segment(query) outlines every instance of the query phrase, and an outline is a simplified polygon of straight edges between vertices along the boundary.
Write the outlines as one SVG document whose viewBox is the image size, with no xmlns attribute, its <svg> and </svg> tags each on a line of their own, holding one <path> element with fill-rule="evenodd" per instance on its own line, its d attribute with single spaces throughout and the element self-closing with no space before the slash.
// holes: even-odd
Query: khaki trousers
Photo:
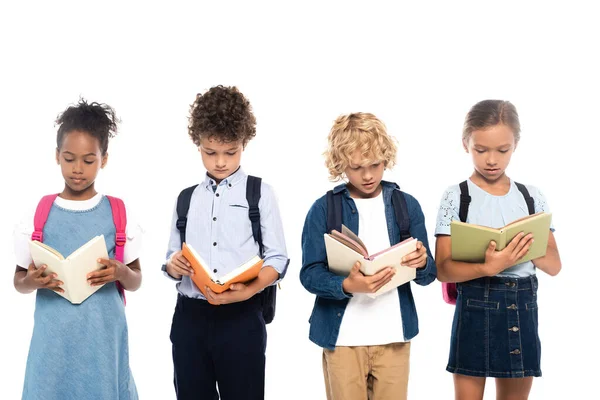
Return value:
<svg viewBox="0 0 600 400">
<path fill-rule="evenodd" d="M 409 372 L 410 342 L 376 346 L 336 347 L 334 351 L 324 349 L 323 356 L 323 369 L 327 396 L 327 400 L 407 400 L 407 393 Z"/>
</svg>

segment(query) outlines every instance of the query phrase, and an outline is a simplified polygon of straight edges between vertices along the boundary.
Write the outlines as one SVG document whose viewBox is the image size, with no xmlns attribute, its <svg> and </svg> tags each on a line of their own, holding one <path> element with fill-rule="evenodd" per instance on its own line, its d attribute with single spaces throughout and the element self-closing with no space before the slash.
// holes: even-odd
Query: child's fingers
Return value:
<svg viewBox="0 0 600 400">
<path fill-rule="evenodd" d="M 171 265 L 172 267 L 178 274 L 183 275 L 189 276 L 193 275 L 193 269 L 180 262 L 177 260 L 172 260 Z"/>
<path fill-rule="evenodd" d="M 88 281 L 89 279 L 100 278 L 105 277 L 114 274 L 114 268 L 106 268 L 96 271 L 92 272 L 87 275 Z"/>
<path fill-rule="evenodd" d="M 376 274 L 367 278 L 371 281 L 369 283 L 376 286 L 381 284 L 381 282 L 385 282 L 389 279 L 391 279 L 395 273 L 395 269 L 394 269 L 390 267 L 387 267 L 380 271 Z"/>
<path fill-rule="evenodd" d="M 528 233 L 528 235 L 523 236 L 515 247 L 512 252 L 513 257 L 516 257 L 521 258 L 517 256 L 522 252 L 522 251 L 525 247 L 529 247 L 529 245 L 532 239 L 532 235 Z"/>
<path fill-rule="evenodd" d="M 62 288 L 58 287 L 54 287 L 50 288 L 47 289 L 49 289 L 59 293 L 64 293 L 64 290 Z"/>
<path fill-rule="evenodd" d="M 54 274 L 50 274 L 44 277 L 41 277 L 37 279 L 40 284 L 44 286 L 46 286 L 46 285 L 57 277 L 57 275 L 53 273 Z"/>
<path fill-rule="evenodd" d="M 534 241 L 534 239 L 532 238 L 527 241 L 527 242 L 517 254 L 515 259 L 518 260 L 525 256 L 529 250 L 531 245 Z"/>
<path fill-rule="evenodd" d="M 415 268 L 420 267 L 427 258 L 427 255 L 425 254 L 421 254 L 418 258 L 411 261 L 410 263 L 404 264 L 403 265 L 408 267 Z"/>
<path fill-rule="evenodd" d="M 28 274 L 35 278 L 41 277 L 47 267 L 46 265 L 42 265 L 38 268 L 37 269 L 33 263 L 29 266 L 28 270 Z"/>
<path fill-rule="evenodd" d="M 191 265 L 189 261 L 180 253 L 173 258 L 178 261 L 182 264 L 186 266 L 191 268 Z"/>
<path fill-rule="evenodd" d="M 59 287 L 59 286 L 64 285 L 64 282 L 58 280 L 54 280 L 48 283 L 43 287 L 51 289 Z"/>
</svg>

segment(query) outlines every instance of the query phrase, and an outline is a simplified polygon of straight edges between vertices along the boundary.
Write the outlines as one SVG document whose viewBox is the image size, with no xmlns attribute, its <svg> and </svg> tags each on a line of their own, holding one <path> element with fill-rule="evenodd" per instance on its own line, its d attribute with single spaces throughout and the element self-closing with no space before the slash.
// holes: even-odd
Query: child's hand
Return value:
<svg viewBox="0 0 600 400">
<path fill-rule="evenodd" d="M 401 265 L 413 268 L 417 268 L 424 267 L 427 262 L 427 250 L 421 241 L 417 241 L 416 250 L 407 255 L 403 257 Z"/>
<path fill-rule="evenodd" d="M 61 280 L 56 280 L 57 276 L 55 273 L 50 274 L 45 277 L 42 275 L 46 269 L 46 265 L 41 265 L 39 269 L 35 267 L 34 263 L 31 263 L 28 268 L 26 276 L 23 279 L 23 283 L 29 288 L 33 290 L 42 289 L 47 289 L 55 291 L 55 292 L 64 293 L 64 290 L 58 286 L 65 284 Z"/>
<path fill-rule="evenodd" d="M 120 280 L 124 278 L 127 271 L 126 270 L 128 267 L 124 264 L 116 260 L 112 259 L 98 259 L 98 263 L 104 265 L 104 268 L 94 272 L 88 274 L 87 277 L 88 283 L 92 286 L 98 286 L 103 285 L 107 283 Z"/>
<path fill-rule="evenodd" d="M 183 276 L 192 276 L 194 273 L 190 263 L 182 254 L 182 250 L 177 252 L 173 253 L 167 262 L 166 267 L 167 273 L 175 279 L 179 279 Z"/>
<path fill-rule="evenodd" d="M 374 293 L 390 281 L 395 274 L 395 270 L 390 267 L 386 267 L 374 275 L 370 276 L 365 276 L 360 270 L 361 263 L 358 260 L 354 265 L 348 277 L 344 279 L 342 284 L 343 290 L 347 293 Z"/>
<path fill-rule="evenodd" d="M 236 283 L 231 285 L 229 289 L 222 293 L 218 294 L 214 292 L 208 287 L 205 288 L 207 293 L 206 297 L 210 304 L 216 305 L 227 304 L 244 301 L 250 299 L 255 293 L 246 285 L 242 283 Z"/>
<path fill-rule="evenodd" d="M 502 251 L 495 251 L 496 247 L 496 243 L 491 241 L 486 251 L 484 267 L 487 276 L 494 276 L 508 268 L 516 264 L 518 260 L 525 256 L 533 242 L 533 238 L 532 234 L 525 235 L 522 231 L 510 241 L 510 242 Z"/>
</svg>

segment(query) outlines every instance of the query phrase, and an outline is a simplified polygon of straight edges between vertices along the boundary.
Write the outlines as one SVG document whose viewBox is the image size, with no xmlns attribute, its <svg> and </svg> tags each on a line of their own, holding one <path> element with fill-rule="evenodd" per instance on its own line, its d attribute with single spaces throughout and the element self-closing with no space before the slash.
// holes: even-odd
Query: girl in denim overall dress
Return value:
<svg viewBox="0 0 600 400">
<path fill-rule="evenodd" d="M 139 252 L 141 231 L 137 225 L 128 223 L 123 263 L 114 259 L 116 229 L 113 220 L 111 204 L 106 196 L 96 192 L 94 185 L 97 174 L 106 164 L 108 140 L 115 133 L 117 120 L 112 109 L 108 105 L 80 101 L 76 106 L 70 107 L 58 118 L 56 158 L 65 181 L 65 186 L 52 205 L 43 229 L 43 242 L 67 256 L 94 237 L 103 234 L 106 241 L 109 259 L 100 259 L 105 268 L 87 275 L 89 285 L 104 285 L 80 304 L 73 304 L 55 292 L 63 292 L 61 277 L 54 274 L 43 277 L 44 265 L 36 267 L 32 262 L 28 245 L 34 226 L 33 214 L 19 225 L 15 232 L 15 245 L 17 265 L 14 280 L 15 288 L 22 293 L 36 292 L 33 333 L 27 361 L 22 398 L 28 400 L 106 400 L 132 400 L 139 399 L 129 365 L 128 332 L 123 299 L 117 287 L 118 281 L 124 289 L 132 291 L 140 287 L 141 279 Z"/>
<path fill-rule="evenodd" d="M 473 158 L 474 171 L 461 190 L 459 185 L 450 186 L 443 194 L 436 223 L 436 260 L 439 281 L 456 283 L 458 293 L 452 330 L 449 360 L 447 370 L 454 374 L 456 399 L 483 399 L 486 377 L 496 377 L 497 399 L 527 399 L 535 376 L 541 376 L 541 347 L 538 332 L 537 297 L 538 282 L 536 276 L 537 268 L 553 276 L 561 270 L 561 261 L 551 227 L 546 255 L 528 262 L 517 264 L 517 260 L 524 256 L 535 238 L 520 232 L 503 251 L 495 251 L 496 243 L 490 242 L 483 264 L 452 261 L 450 227 L 451 220 L 458 220 L 461 206 L 461 192 L 469 191 L 470 201 L 466 222 L 498 229 L 533 212 L 550 212 L 545 198 L 537 188 L 523 184 L 525 190 L 504 173 L 520 139 L 520 124 L 516 109 L 510 102 L 497 100 L 484 100 L 472 107 L 466 117 L 463 132 L 463 147 Z M 534 200 L 530 207 L 526 201 L 526 194 Z"/>
</svg>

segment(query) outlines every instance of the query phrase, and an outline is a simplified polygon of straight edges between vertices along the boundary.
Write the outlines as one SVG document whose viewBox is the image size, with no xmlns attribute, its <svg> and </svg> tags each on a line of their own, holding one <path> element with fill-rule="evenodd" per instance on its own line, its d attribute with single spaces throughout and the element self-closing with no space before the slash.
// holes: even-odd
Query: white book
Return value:
<svg viewBox="0 0 600 400">
<path fill-rule="evenodd" d="M 350 230 L 342 224 L 342 233 L 333 230 L 331 234 L 324 234 L 329 270 L 341 276 L 348 276 L 353 266 L 358 261 L 362 262 L 360 270 L 364 275 L 373 275 L 387 267 L 392 267 L 395 271 L 393 279 L 376 292 L 368 295 L 373 298 L 381 294 L 398 287 L 416 278 L 416 268 L 402 266 L 401 261 L 403 257 L 415 251 L 417 246 L 417 239 L 410 238 L 375 254 L 370 255 L 363 242 Z"/>
<path fill-rule="evenodd" d="M 56 293 L 75 304 L 80 304 L 104 285 L 92 286 L 87 282 L 87 275 L 92 272 L 102 269 L 104 266 L 96 261 L 100 258 L 108 259 L 108 253 L 104 237 L 105 236 L 101 235 L 95 237 L 68 256 L 66 258 L 56 250 L 49 246 L 38 241 L 30 241 L 29 246 L 34 265 L 38 268 L 42 265 L 48 266 L 42 275 L 46 276 L 52 273 L 57 275 L 57 279 L 64 283 L 61 287 L 65 293 Z"/>
</svg>

